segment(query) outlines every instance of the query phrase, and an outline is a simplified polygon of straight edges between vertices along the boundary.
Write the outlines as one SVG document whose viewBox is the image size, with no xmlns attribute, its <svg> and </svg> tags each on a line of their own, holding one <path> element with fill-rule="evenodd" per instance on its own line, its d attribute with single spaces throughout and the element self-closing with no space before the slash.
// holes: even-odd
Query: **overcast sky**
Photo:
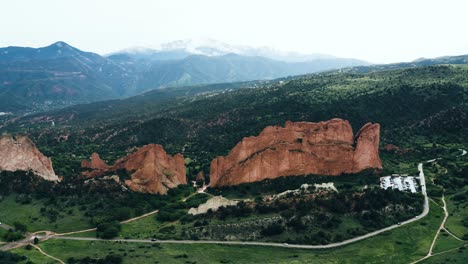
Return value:
<svg viewBox="0 0 468 264">
<path fill-rule="evenodd" d="M 316 0 L 131 0 L 2 0 L 0 11 L 0 46 L 25 46 L 40 47 L 62 40 L 83 50 L 96 52 L 102 54 L 133 46 L 152 46 L 175 40 L 201 37 L 214 39 L 229 43 L 253 46 L 269 46 L 282 50 L 288 50 L 306 53 L 324 53 L 337 56 L 363 59 L 376 63 L 407 61 L 422 57 L 468 54 L 468 0 Z"/>
</svg>

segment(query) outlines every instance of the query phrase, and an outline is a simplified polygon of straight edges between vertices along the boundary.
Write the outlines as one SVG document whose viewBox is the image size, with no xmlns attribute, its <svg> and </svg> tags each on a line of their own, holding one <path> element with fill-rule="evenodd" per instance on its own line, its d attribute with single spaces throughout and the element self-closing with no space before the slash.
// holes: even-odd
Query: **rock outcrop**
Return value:
<svg viewBox="0 0 468 264">
<path fill-rule="evenodd" d="M 225 207 L 230 206 L 237 205 L 238 201 L 235 201 L 227 199 L 221 196 L 214 196 L 208 200 L 204 203 L 199 205 L 198 208 L 190 208 L 188 212 L 188 214 L 194 215 L 203 214 L 207 213 L 210 208 L 212 211 L 216 211 L 221 207 Z"/>
<path fill-rule="evenodd" d="M 210 185 L 213 187 L 239 184 L 286 176 L 305 175 L 310 174 L 335 176 L 347 173 L 356 173 L 369 168 L 382 169 L 381 161 L 378 152 L 380 132 L 380 125 L 369 123 L 363 126 L 357 134 L 353 136 L 352 128 L 348 121 L 336 118 L 328 121 L 316 123 L 308 122 L 286 122 L 285 127 L 275 126 L 266 127 L 258 137 L 246 137 L 232 149 L 228 156 L 215 158 L 211 163 L 210 176 Z"/>
<path fill-rule="evenodd" d="M 86 161 L 82 162 L 82 167 L 88 169 L 93 169 L 90 171 L 84 171 L 82 175 L 93 177 L 97 177 L 105 175 L 114 174 L 120 170 L 126 171 L 130 178 L 125 180 L 125 184 L 132 190 L 136 192 L 166 194 L 169 189 L 177 187 L 180 184 L 186 184 L 186 171 L 184 159 L 182 155 L 178 154 L 173 157 L 167 154 L 161 145 L 149 144 L 126 156 L 117 160 L 113 166 L 105 168 L 106 164 L 97 155 L 92 156 L 90 161 Z"/>
<path fill-rule="evenodd" d="M 387 152 L 399 154 L 397 155 L 403 155 L 408 153 L 412 151 L 414 149 L 408 148 L 401 148 L 393 144 L 386 144 L 383 149 L 384 150 Z"/>
<path fill-rule="evenodd" d="M 0 171 L 15 171 L 19 170 L 24 171 L 31 171 L 42 178 L 49 181 L 58 181 L 59 179 L 53 169 L 51 159 L 45 156 L 38 150 L 33 142 L 27 136 L 18 136 L 14 137 L 9 135 L 4 135 L 0 137 Z"/>
<path fill-rule="evenodd" d="M 82 173 L 83 176 L 90 177 L 94 177 L 100 174 L 104 171 L 108 169 L 109 169 L 109 167 L 100 157 L 98 153 L 93 153 L 90 158 L 90 160 L 82 160 L 81 165 L 81 166 L 84 170 Z"/>
<path fill-rule="evenodd" d="M 109 166 L 100 158 L 99 154 L 94 152 L 91 156 L 90 159 L 91 160 L 82 160 L 81 165 L 82 168 L 90 169 L 95 170 L 105 170 L 109 168 Z"/>
<path fill-rule="evenodd" d="M 367 123 L 360 129 L 356 135 L 355 140 L 355 144 L 356 146 L 353 155 L 353 169 L 343 172 L 347 173 L 356 173 L 361 171 L 365 169 L 371 168 L 382 169 L 382 164 L 379 155 L 380 129 L 380 125 L 378 124 Z"/>
</svg>

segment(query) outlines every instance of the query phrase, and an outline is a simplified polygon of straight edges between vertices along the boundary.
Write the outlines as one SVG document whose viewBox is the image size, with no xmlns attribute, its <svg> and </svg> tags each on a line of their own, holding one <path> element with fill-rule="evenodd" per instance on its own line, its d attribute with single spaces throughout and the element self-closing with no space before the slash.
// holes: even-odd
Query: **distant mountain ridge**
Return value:
<svg viewBox="0 0 468 264">
<path fill-rule="evenodd" d="M 138 83 L 138 87 L 148 87 L 152 89 L 160 87 L 173 86 L 181 86 L 197 84 L 233 82 L 255 80 L 273 79 L 285 76 L 298 75 L 322 71 L 327 69 L 339 67 L 339 68 L 353 66 L 358 62 L 344 60 L 340 62 L 340 66 L 337 66 L 335 61 L 324 60 L 290 63 L 277 61 L 262 57 L 251 57 L 243 56 L 231 53 L 226 55 L 209 57 L 202 55 L 192 55 L 180 60 L 161 61 L 153 63 L 141 77 Z"/>
<path fill-rule="evenodd" d="M 262 57 L 287 62 L 302 62 L 316 60 L 325 60 L 342 59 L 331 55 L 318 53 L 308 54 L 298 53 L 300 52 L 283 51 L 266 46 L 262 47 L 253 47 L 242 45 L 232 45 L 212 39 L 202 38 L 191 39 L 179 40 L 165 43 L 153 48 L 141 47 L 137 47 L 126 49 L 112 53 L 109 55 L 120 54 L 146 55 L 155 54 L 169 54 L 173 53 L 184 54 L 187 56 L 192 55 L 217 56 L 227 55 L 232 53 L 244 56 L 255 57 Z M 369 64 L 368 62 L 360 61 L 363 64 Z"/>
<path fill-rule="evenodd" d="M 260 81 L 327 71 L 336 71 L 354 73 L 359 73 L 442 64 L 468 64 L 468 55 L 427 59 L 421 59 L 411 62 L 377 65 L 369 65 L 363 61 L 352 59 L 346 59 L 323 55 L 310 55 L 311 60 L 300 61 L 294 61 L 294 54 L 273 53 L 265 56 L 254 56 L 256 54 L 268 53 L 269 49 L 258 49 L 241 46 L 240 47 L 217 43 L 203 46 L 189 42 L 178 42 L 164 46 L 164 50 L 155 50 L 143 48 L 131 49 L 124 52 L 103 56 L 95 53 L 82 51 L 64 42 L 60 41 L 51 45 L 39 48 L 17 47 L 0 48 L 0 112 L 27 113 L 51 110 L 77 104 L 123 98 L 140 94 L 151 90 L 172 87 L 189 86 L 233 82 Z M 275 60 L 266 56 L 290 56 L 288 61 Z M 195 54 L 190 52 L 201 53 L 206 54 Z"/>
<path fill-rule="evenodd" d="M 114 98 L 126 94 L 126 89 L 133 81 L 129 78 L 123 78 L 129 71 L 110 60 L 94 53 L 81 51 L 63 42 L 57 42 L 49 46 L 40 48 L 10 47 L 0 49 L 0 108 L 4 111 L 15 111 L 21 109 L 26 109 L 34 111 L 51 108 L 55 108 L 75 104 Z"/>
<path fill-rule="evenodd" d="M 0 60 L 2 63 L 7 62 L 20 61 L 41 60 L 45 60 L 54 59 L 73 56 L 77 56 L 85 58 L 91 57 L 96 58 L 100 57 L 100 55 L 89 52 L 84 52 L 78 49 L 73 47 L 62 41 L 58 41 L 48 46 L 40 48 L 20 47 L 15 46 L 11 46 L 4 48 L 0 48 Z"/>
<path fill-rule="evenodd" d="M 64 107 L 75 104 L 121 98 L 164 87 L 270 79 L 358 65 L 365 65 L 366 63 L 358 60 L 333 58 L 302 62 L 285 62 L 257 56 L 247 56 L 231 53 L 214 56 L 191 53 L 191 50 L 169 49 L 162 51 L 147 49 L 139 49 L 121 53 L 115 53 L 105 57 L 95 53 L 82 51 L 60 40 L 52 45 L 40 48 L 18 47 L 0 48 L 0 112 L 15 112 L 22 111 L 35 112 Z"/>
<path fill-rule="evenodd" d="M 386 64 L 375 65 L 361 66 L 356 66 L 338 70 L 342 72 L 359 73 L 365 73 L 386 70 L 400 69 L 409 68 L 421 67 L 428 66 L 446 64 L 468 64 L 468 55 L 460 55 L 458 56 L 445 56 L 434 58 L 420 58 L 410 62 L 405 62 Z"/>
</svg>

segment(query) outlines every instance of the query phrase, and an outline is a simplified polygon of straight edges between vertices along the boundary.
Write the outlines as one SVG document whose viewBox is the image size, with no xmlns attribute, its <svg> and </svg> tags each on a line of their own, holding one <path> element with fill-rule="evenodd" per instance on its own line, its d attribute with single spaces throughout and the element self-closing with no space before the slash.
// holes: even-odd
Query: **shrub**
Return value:
<svg viewBox="0 0 468 264">
<path fill-rule="evenodd" d="M 104 239 L 110 239 L 115 237 L 118 236 L 120 229 L 121 231 L 121 226 L 119 222 L 115 221 L 112 222 L 102 223 L 97 226 L 97 236 Z"/>
</svg>

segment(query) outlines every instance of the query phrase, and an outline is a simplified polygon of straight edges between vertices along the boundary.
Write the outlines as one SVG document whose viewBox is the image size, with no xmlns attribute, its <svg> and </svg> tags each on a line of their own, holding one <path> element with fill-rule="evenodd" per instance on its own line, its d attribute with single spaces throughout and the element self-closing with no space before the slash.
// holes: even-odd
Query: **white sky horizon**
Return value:
<svg viewBox="0 0 468 264">
<path fill-rule="evenodd" d="M 63 41 L 82 50 L 105 54 L 132 47 L 156 47 L 161 44 L 177 40 L 197 38 L 209 38 L 230 44 L 257 47 L 267 46 L 282 51 L 290 51 L 308 54 L 327 54 L 339 57 L 362 59 L 374 63 L 387 63 L 409 61 L 417 59 L 468 54 L 468 36 L 465 32 L 468 25 L 468 1 L 464 0 L 391 0 L 357 0 L 353 1 L 339 0 L 238 0 L 234 1 L 206 0 L 177 0 L 165 1 L 135 0 L 131 1 L 117 0 L 66 0 L 10 0 L 3 1 L 0 15 L 0 47 L 15 46 L 43 47 L 58 41 Z"/>
</svg>

